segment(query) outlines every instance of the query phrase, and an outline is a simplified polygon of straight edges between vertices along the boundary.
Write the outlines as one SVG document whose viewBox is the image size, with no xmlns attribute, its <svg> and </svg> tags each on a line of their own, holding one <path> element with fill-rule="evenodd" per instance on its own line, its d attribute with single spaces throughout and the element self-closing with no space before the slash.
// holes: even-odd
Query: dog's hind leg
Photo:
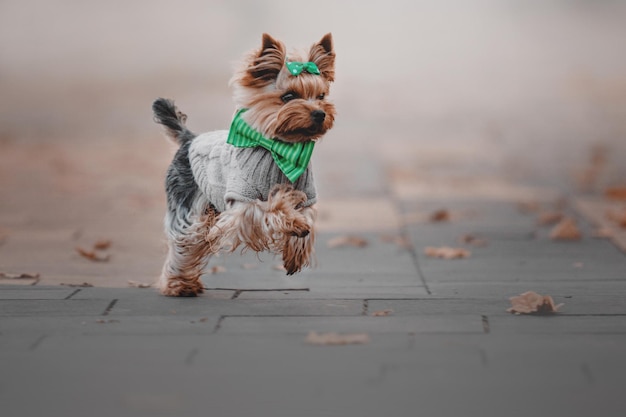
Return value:
<svg viewBox="0 0 626 417">
<path fill-rule="evenodd" d="M 211 254 L 215 253 L 218 248 L 210 244 L 206 239 L 209 230 L 215 223 L 218 214 L 210 207 L 199 218 L 190 222 L 183 218 L 176 218 L 174 213 L 168 212 L 166 219 L 166 225 L 168 241 L 168 252 L 159 283 L 161 293 L 168 296 L 195 296 L 203 292 L 204 288 L 200 278 Z"/>
</svg>

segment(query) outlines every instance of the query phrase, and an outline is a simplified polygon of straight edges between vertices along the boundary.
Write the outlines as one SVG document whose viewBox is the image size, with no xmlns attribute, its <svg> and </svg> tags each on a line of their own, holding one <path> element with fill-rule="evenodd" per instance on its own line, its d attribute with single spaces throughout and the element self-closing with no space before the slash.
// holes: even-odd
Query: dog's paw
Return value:
<svg viewBox="0 0 626 417">
<path fill-rule="evenodd" d="M 200 294 L 204 293 L 204 287 L 199 281 L 192 283 L 182 281 L 174 280 L 169 280 L 165 286 L 162 286 L 160 290 L 162 294 L 166 296 L 179 297 L 195 297 Z"/>
<path fill-rule="evenodd" d="M 278 205 L 282 202 L 297 210 L 301 209 L 303 204 L 307 201 L 307 197 L 304 192 L 294 189 L 294 187 L 288 184 L 276 184 L 271 190 L 267 201 L 273 206 Z"/>
</svg>

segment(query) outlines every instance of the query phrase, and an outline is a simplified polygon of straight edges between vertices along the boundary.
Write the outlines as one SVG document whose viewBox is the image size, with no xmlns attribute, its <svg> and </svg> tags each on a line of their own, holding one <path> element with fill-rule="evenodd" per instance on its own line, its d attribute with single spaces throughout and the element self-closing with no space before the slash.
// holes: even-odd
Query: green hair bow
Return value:
<svg viewBox="0 0 626 417">
<path fill-rule="evenodd" d="M 287 61 L 286 66 L 289 72 L 294 76 L 298 76 L 304 71 L 308 72 L 308 73 L 316 75 L 320 75 L 319 67 L 313 62 L 307 62 Z"/>
</svg>

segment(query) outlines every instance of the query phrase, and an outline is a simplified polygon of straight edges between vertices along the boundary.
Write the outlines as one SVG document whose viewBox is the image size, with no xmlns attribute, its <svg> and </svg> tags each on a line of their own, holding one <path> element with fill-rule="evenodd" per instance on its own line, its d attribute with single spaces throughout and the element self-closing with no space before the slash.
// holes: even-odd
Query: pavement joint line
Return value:
<svg viewBox="0 0 626 417">
<path fill-rule="evenodd" d="M 118 301 L 118 299 L 113 299 L 105 309 L 103 313 L 102 312 L 102 316 L 107 316 L 112 310 Z"/>
<path fill-rule="evenodd" d="M 75 289 L 74 291 L 64 298 L 64 300 L 68 300 L 72 298 L 72 297 L 82 291 L 80 290 L 82 289 Z"/>
<path fill-rule="evenodd" d="M 185 365 L 190 366 L 192 365 L 198 353 L 199 352 L 197 348 L 193 348 L 186 356 L 184 361 Z"/>
<path fill-rule="evenodd" d="M 245 289 L 237 288 L 214 288 L 204 287 L 204 290 L 211 291 L 232 291 L 241 293 L 246 292 L 276 292 L 293 291 L 297 291 L 310 292 L 310 288 L 286 288 L 264 289 L 252 288 L 248 289 L 244 288 Z"/>
<path fill-rule="evenodd" d="M 485 334 L 489 334 L 490 332 L 490 327 L 489 320 L 487 315 L 481 315 L 481 319 L 482 323 L 483 331 Z"/>
<path fill-rule="evenodd" d="M 557 315 L 559 316 L 570 317 L 626 317 L 626 313 L 558 313 Z"/>
<path fill-rule="evenodd" d="M 419 260 L 415 248 L 415 246 L 411 240 L 410 235 L 407 230 L 407 226 L 406 225 L 401 228 L 400 234 L 403 239 L 411 241 L 410 247 L 406 249 L 409 253 L 411 257 L 419 279 L 427 294 L 432 296 L 432 293 L 427 283 L 419 262 Z"/>
<path fill-rule="evenodd" d="M 227 316 L 225 315 L 221 315 L 218 319 L 216 323 L 212 332 L 212 334 L 214 334 L 218 332 L 221 329 L 223 321 L 225 320 Z"/>
<path fill-rule="evenodd" d="M 48 336 L 44 334 L 36 339 L 29 347 L 29 350 L 32 351 L 38 348 Z"/>
</svg>

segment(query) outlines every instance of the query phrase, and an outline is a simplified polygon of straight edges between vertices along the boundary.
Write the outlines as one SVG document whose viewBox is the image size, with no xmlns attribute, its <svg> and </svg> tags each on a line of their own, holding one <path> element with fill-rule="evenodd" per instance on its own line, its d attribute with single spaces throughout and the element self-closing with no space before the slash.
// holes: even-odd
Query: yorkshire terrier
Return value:
<svg viewBox="0 0 626 417">
<path fill-rule="evenodd" d="M 186 116 L 177 109 L 171 100 L 159 98 L 152 105 L 155 121 L 164 125 L 167 135 L 180 146 L 166 174 L 167 212 L 165 218 L 168 252 L 159 283 L 160 292 L 169 296 L 195 296 L 203 292 L 201 276 L 210 256 L 223 249 L 233 251 L 241 246 L 258 252 L 267 250 L 281 255 L 288 276 L 311 264 L 314 256 L 314 232 L 316 193 L 310 159 L 314 145 L 334 124 L 335 107 L 327 98 L 330 85 L 334 80 L 335 53 L 330 32 L 304 54 L 286 52 L 284 44 L 267 34 L 263 34 L 261 48 L 249 54 L 231 80 L 236 110 L 230 129 L 196 135 L 185 127 Z"/>
</svg>

